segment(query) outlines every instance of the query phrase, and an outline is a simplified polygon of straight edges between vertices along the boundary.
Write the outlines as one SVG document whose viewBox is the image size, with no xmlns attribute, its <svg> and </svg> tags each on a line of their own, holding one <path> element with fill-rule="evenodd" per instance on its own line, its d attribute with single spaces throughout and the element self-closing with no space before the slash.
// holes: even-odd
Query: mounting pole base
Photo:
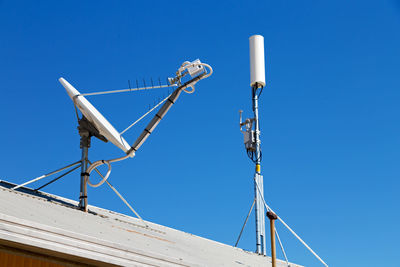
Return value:
<svg viewBox="0 0 400 267">
<path fill-rule="evenodd" d="M 79 203 L 79 208 L 83 211 L 88 212 L 87 187 L 87 182 L 89 175 L 87 172 L 88 164 L 88 151 L 91 144 L 91 136 L 94 135 L 92 131 L 92 126 L 84 116 L 83 118 L 79 120 L 79 124 L 78 129 L 80 137 L 80 147 L 82 151 L 81 164 L 80 188 Z"/>
<path fill-rule="evenodd" d="M 88 173 L 86 172 L 88 167 L 88 150 L 90 146 L 90 136 L 88 132 L 84 133 L 82 133 L 81 138 L 81 145 L 82 153 L 81 164 L 81 173 L 80 188 L 79 205 L 80 209 L 86 212 L 88 211 L 87 207 L 88 203 L 87 198 L 87 185 Z"/>
</svg>

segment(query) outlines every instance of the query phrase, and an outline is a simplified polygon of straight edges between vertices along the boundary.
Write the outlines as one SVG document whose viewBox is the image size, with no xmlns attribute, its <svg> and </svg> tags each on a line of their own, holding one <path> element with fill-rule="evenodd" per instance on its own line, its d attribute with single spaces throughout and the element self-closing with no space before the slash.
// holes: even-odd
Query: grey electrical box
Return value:
<svg viewBox="0 0 400 267">
<path fill-rule="evenodd" d="M 243 132 L 244 138 L 244 142 L 246 149 L 246 150 L 255 151 L 255 132 L 252 130 L 248 130 L 250 131 Z"/>
<path fill-rule="evenodd" d="M 204 72 L 205 71 L 203 66 L 201 65 L 194 65 L 196 66 L 189 67 L 187 70 L 190 75 L 192 78 Z M 196 61 L 191 62 L 191 64 L 196 63 L 200 63 L 202 62 L 198 59 L 194 60 Z"/>
</svg>

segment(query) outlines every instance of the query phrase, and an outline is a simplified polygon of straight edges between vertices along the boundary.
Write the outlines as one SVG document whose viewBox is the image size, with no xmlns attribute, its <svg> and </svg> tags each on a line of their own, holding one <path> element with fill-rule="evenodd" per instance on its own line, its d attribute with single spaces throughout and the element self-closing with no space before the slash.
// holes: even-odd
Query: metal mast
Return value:
<svg viewBox="0 0 400 267">
<path fill-rule="evenodd" d="M 260 132 L 258 114 L 258 98 L 263 87 L 258 87 L 257 83 L 252 89 L 252 96 L 254 117 L 255 131 L 254 130 L 255 148 L 255 162 L 254 189 L 256 202 L 255 205 L 255 209 L 256 237 L 256 250 L 258 254 L 266 255 L 265 224 L 265 215 L 263 201 L 264 198 L 263 193 L 263 177 L 261 174 L 261 157 L 262 157 L 260 145 L 261 145 L 260 136 Z"/>
<path fill-rule="evenodd" d="M 253 118 L 249 118 L 242 122 L 242 111 L 240 111 L 240 128 L 244 136 L 244 141 L 246 150 L 249 157 L 255 164 L 254 184 L 255 202 L 256 244 L 256 252 L 259 254 L 266 255 L 265 224 L 265 217 L 263 201 L 263 177 L 261 174 L 261 163 L 262 155 L 261 148 L 258 103 L 259 98 L 265 85 L 265 74 L 264 51 L 264 38 L 260 35 L 254 35 L 250 37 L 250 68 L 252 100 Z"/>
<path fill-rule="evenodd" d="M 79 201 L 79 205 L 80 209 L 86 212 L 87 212 L 87 180 L 88 154 L 88 150 L 90 146 L 91 138 L 89 133 L 86 129 L 84 130 L 79 129 L 80 137 L 81 135 L 80 148 L 82 149 L 81 168 L 80 192 Z"/>
<path fill-rule="evenodd" d="M 89 173 L 87 172 L 89 163 L 88 158 L 88 151 L 91 145 L 91 137 L 94 136 L 107 143 L 107 139 L 99 133 L 99 132 L 93 124 L 87 120 L 86 116 L 82 116 L 82 118 L 78 120 L 79 124 L 78 129 L 80 137 L 81 137 L 80 142 L 80 148 L 82 149 L 81 166 L 80 184 L 79 207 L 80 209 L 86 212 L 88 211 L 87 204 L 88 206 L 87 193 L 87 185 L 88 181 Z"/>
<path fill-rule="evenodd" d="M 255 154 L 252 159 L 255 164 L 254 187 L 255 197 L 256 201 L 255 205 L 256 227 L 256 252 L 259 254 L 266 255 L 265 224 L 265 215 L 263 201 L 264 197 L 263 178 L 261 174 L 261 161 L 262 155 L 261 148 L 259 119 L 258 108 L 258 100 L 265 85 L 265 74 L 264 51 L 264 38 L 260 35 L 254 35 L 249 38 L 250 54 L 250 70 L 252 93 L 252 99 L 254 118 L 254 144 Z"/>
</svg>

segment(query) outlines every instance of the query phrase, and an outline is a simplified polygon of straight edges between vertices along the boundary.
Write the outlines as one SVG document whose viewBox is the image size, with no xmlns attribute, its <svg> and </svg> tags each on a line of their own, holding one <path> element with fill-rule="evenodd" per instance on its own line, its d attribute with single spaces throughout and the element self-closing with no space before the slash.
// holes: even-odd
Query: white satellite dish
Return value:
<svg viewBox="0 0 400 267">
<path fill-rule="evenodd" d="M 65 89 L 72 100 L 89 122 L 90 122 L 94 125 L 101 135 L 105 137 L 109 141 L 121 149 L 126 153 L 130 148 L 130 146 L 114 127 L 111 124 L 96 108 L 69 83 L 63 78 L 58 79 Z"/>
</svg>

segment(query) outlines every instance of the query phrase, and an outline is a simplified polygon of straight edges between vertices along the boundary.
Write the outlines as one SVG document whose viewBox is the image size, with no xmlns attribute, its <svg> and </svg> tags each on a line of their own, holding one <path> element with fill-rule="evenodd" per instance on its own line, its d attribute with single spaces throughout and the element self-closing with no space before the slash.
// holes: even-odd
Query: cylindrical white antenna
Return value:
<svg viewBox="0 0 400 267">
<path fill-rule="evenodd" d="M 254 35 L 249 38 L 250 48 L 250 71 L 251 81 L 250 86 L 264 87 L 266 83 L 265 82 L 265 70 L 264 47 L 264 37 L 260 35 Z"/>
</svg>

